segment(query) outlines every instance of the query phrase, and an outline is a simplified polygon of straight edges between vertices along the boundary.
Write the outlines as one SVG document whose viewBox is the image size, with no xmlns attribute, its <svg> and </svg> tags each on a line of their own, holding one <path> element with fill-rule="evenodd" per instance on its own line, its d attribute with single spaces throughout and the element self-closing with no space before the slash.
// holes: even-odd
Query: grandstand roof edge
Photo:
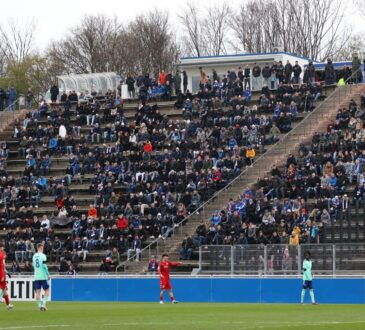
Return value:
<svg viewBox="0 0 365 330">
<path fill-rule="evenodd" d="M 69 78 L 76 77 L 76 78 L 78 77 L 87 76 L 96 75 L 100 76 L 104 75 L 111 76 L 117 76 L 116 72 L 112 71 L 108 71 L 110 72 L 107 72 L 85 73 L 76 74 L 76 73 L 60 75 L 56 76 L 57 78 L 61 79 L 65 77 Z"/>
<path fill-rule="evenodd" d="M 352 66 L 352 61 L 340 61 L 336 62 L 332 62 L 332 63 L 334 66 L 335 67 L 348 66 Z M 323 67 L 323 68 L 325 67 L 327 63 L 326 62 L 322 63 L 315 62 L 314 65 L 317 67 Z"/>
<path fill-rule="evenodd" d="M 269 52 L 267 53 L 248 53 L 232 54 L 220 55 L 198 56 L 189 56 L 180 58 L 180 61 L 190 60 L 207 59 L 221 58 L 234 57 L 240 57 L 257 56 L 278 55 L 288 55 L 299 59 L 310 60 L 310 58 L 302 56 L 297 55 L 292 53 L 284 52 Z M 319 63 L 321 62 L 312 61 L 315 63 Z"/>
</svg>

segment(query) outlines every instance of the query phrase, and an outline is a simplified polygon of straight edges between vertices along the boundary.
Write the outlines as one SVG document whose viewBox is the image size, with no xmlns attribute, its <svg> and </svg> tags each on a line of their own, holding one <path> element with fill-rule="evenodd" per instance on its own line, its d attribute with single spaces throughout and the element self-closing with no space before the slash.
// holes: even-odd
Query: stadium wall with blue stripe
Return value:
<svg viewBox="0 0 365 330">
<path fill-rule="evenodd" d="M 180 278 L 172 278 L 173 289 L 176 299 L 182 302 L 226 302 L 249 303 L 299 303 L 302 283 L 301 279 L 271 279 L 227 278 Z M 52 301 L 72 301 L 139 302 L 157 302 L 159 295 L 159 279 L 153 277 L 145 278 L 52 278 Z M 317 301 L 321 303 L 361 304 L 365 303 L 365 279 L 361 278 L 346 279 L 342 278 L 318 278 L 313 282 Z M 168 299 L 167 293 L 164 300 Z M 309 293 L 307 298 L 309 303 Z"/>
</svg>

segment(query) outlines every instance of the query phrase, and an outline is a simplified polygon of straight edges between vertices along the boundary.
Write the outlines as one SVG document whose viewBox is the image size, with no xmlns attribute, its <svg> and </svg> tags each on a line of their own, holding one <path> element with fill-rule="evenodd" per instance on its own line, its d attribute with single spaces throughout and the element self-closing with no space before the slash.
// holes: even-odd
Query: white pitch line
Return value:
<svg viewBox="0 0 365 330">
<path fill-rule="evenodd" d="M 348 321 L 340 322 L 342 321 L 314 322 L 310 323 L 304 322 L 297 324 L 290 323 L 286 322 L 282 323 L 259 322 L 259 323 L 253 326 L 247 326 L 246 321 L 228 321 L 226 322 L 221 322 L 220 324 L 240 325 L 240 329 L 244 330 L 261 329 L 268 329 L 268 327 L 273 328 L 280 328 L 284 326 L 296 327 L 311 326 L 339 325 L 344 324 L 365 324 L 365 321 Z M 151 326 L 169 326 L 176 325 L 176 323 L 170 322 L 146 322 L 142 325 Z M 128 322 L 126 323 L 104 324 L 103 326 L 109 327 L 116 326 L 138 326 L 142 323 L 134 322 Z M 199 321 L 193 321 L 187 324 L 189 325 L 192 324 L 199 325 L 203 325 L 210 321 L 205 322 Z"/>
<path fill-rule="evenodd" d="M 352 324 L 364 324 L 365 321 L 348 321 L 340 322 L 342 321 L 314 322 L 311 323 L 303 322 L 299 324 L 287 323 L 289 322 L 280 323 L 260 322 L 254 326 L 247 326 L 246 321 L 229 321 L 220 323 L 223 324 L 240 325 L 240 329 L 248 330 L 253 329 L 267 329 L 267 327 L 274 328 L 278 328 L 289 325 L 292 327 L 313 326 L 331 325 Z M 20 326 L 0 327 L 0 330 L 10 330 L 33 329 L 56 328 L 72 327 L 70 325 L 37 325 L 31 326 Z M 103 325 L 109 327 L 115 326 L 138 326 L 142 324 L 138 322 L 124 322 L 126 323 L 104 324 Z M 176 324 L 172 322 L 145 322 L 144 325 L 156 326 L 170 326 Z M 196 321 L 192 321 L 191 324 L 196 324 L 202 325 L 208 322 Z"/>
<path fill-rule="evenodd" d="M 67 327 L 71 327 L 71 325 L 45 325 L 31 326 L 27 325 L 29 326 L 16 326 L 4 327 L 0 327 L 0 330 L 8 330 L 15 329 L 13 330 L 20 329 L 31 329 L 48 328 L 52 328 Z"/>
<path fill-rule="evenodd" d="M 243 327 L 242 329 L 246 330 L 261 329 L 263 330 L 268 329 L 279 329 L 283 327 L 284 326 L 294 328 L 306 326 L 323 326 L 353 324 L 365 324 L 365 321 L 353 321 L 355 322 L 347 321 L 342 322 L 338 321 L 331 321 L 327 322 L 319 322 L 307 323 L 295 324 L 283 323 L 279 324 L 279 323 L 275 324 L 269 323 L 266 324 L 262 323 L 253 327 Z M 241 326 L 240 324 L 240 328 L 241 330 Z"/>
<path fill-rule="evenodd" d="M 103 324 L 103 326 L 121 326 L 125 325 L 126 326 L 137 326 L 142 325 L 142 323 L 134 322 L 126 322 L 128 323 L 123 323 L 107 324 Z M 143 325 L 158 325 L 165 326 L 165 325 L 169 326 L 177 323 L 169 322 L 143 322 Z M 203 323 L 201 322 L 195 322 L 198 323 Z"/>
</svg>

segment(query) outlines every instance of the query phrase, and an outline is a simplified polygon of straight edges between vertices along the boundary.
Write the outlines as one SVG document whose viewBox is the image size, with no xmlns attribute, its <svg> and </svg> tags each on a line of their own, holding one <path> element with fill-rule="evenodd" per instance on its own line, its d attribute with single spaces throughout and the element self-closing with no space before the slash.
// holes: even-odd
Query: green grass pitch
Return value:
<svg viewBox="0 0 365 330">
<path fill-rule="evenodd" d="M 72 329 L 96 329 L 100 330 L 127 329 L 137 330 L 142 329 L 170 329 L 175 330 L 186 329 L 221 329 L 254 330 L 258 329 L 297 330 L 327 329 L 336 330 L 365 330 L 365 305 L 323 305 L 315 306 L 309 305 L 261 304 L 181 303 L 174 305 L 167 303 L 163 305 L 156 303 L 87 303 L 49 302 L 47 306 L 49 310 L 45 312 L 38 311 L 35 303 L 25 302 L 14 302 L 15 309 L 7 312 L 2 304 L 0 311 L 0 329 L 18 330 L 27 329 L 59 329 L 63 330 Z"/>
</svg>

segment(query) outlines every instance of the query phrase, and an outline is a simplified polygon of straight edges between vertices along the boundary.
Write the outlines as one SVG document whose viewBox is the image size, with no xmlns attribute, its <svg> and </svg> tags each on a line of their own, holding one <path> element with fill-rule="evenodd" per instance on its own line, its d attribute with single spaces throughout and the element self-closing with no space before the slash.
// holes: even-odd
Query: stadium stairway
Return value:
<svg viewBox="0 0 365 330">
<path fill-rule="evenodd" d="M 296 154 L 300 145 L 310 143 L 312 137 L 315 132 L 319 132 L 326 131 L 328 124 L 336 118 L 337 110 L 343 107 L 347 107 L 351 99 L 358 100 L 365 90 L 365 84 L 360 84 L 356 85 L 347 85 L 340 88 L 336 88 L 328 97 L 317 106 L 316 110 L 309 114 L 301 121 L 287 134 L 276 144 L 268 148 L 268 150 L 256 160 L 252 167 L 246 168 L 240 177 L 234 180 L 222 190 L 216 194 L 197 211 L 188 216 L 186 220 L 183 224 L 174 229 L 172 236 L 168 238 L 159 240 L 145 249 L 142 254 L 142 259 L 139 263 L 130 261 L 126 262 L 124 268 L 125 272 L 132 273 L 145 272 L 147 267 L 150 256 L 158 256 L 163 252 L 169 253 L 171 260 L 178 260 L 181 243 L 184 238 L 185 234 L 193 235 L 201 220 L 208 224 L 209 218 L 214 211 L 226 207 L 228 200 L 242 194 L 245 189 L 255 189 L 258 178 L 263 177 L 271 171 L 273 165 L 278 166 L 283 166 L 289 154 Z M 338 225 L 334 227 L 335 232 L 332 237 L 332 233 L 326 233 L 327 239 L 331 238 L 334 243 L 341 241 L 349 243 L 355 234 L 347 222 L 346 226 L 347 230 L 344 236 L 338 233 Z M 195 260 L 185 261 L 183 267 L 179 267 L 176 271 L 191 272 L 199 263 Z M 357 235 L 356 240 L 365 241 L 365 233 L 363 229 L 362 234 Z M 364 228 L 365 224 L 365 217 L 364 214 L 358 222 L 361 227 Z M 352 213 L 351 217 L 356 216 Z"/>
<path fill-rule="evenodd" d="M 4 111 L 0 112 L 0 140 L 4 140 L 5 136 L 6 137 L 12 136 L 13 132 L 14 125 L 16 121 L 20 121 L 24 119 L 28 111 L 29 110 L 20 110 L 18 111 Z"/>
</svg>

